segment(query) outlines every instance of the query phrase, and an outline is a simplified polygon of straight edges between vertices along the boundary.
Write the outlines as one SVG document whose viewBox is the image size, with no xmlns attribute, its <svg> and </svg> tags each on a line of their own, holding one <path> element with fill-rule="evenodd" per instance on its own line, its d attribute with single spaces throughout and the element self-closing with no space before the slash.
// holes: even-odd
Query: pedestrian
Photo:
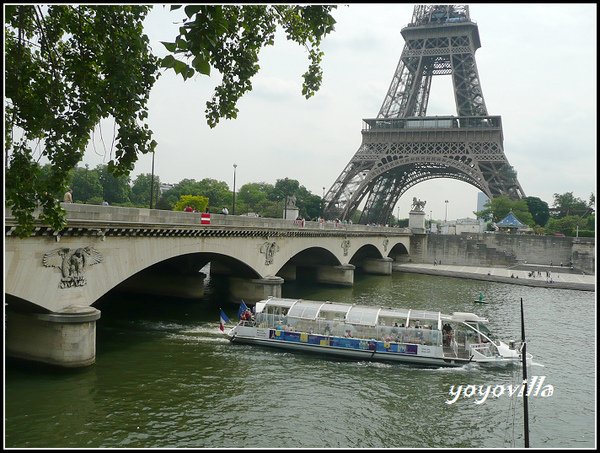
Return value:
<svg viewBox="0 0 600 453">
<path fill-rule="evenodd" d="M 229 213 L 227 207 L 223 207 L 223 208 L 221 213 L 225 215 L 228 215 Z"/>
<path fill-rule="evenodd" d="M 73 203 L 72 193 L 72 189 L 70 187 L 64 195 L 64 202 L 67 203 Z"/>
</svg>

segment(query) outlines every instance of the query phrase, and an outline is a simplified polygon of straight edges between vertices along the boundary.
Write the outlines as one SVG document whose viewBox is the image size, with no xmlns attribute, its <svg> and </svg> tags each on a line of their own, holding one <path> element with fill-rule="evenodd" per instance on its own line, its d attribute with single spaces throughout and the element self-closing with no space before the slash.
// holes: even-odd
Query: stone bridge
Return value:
<svg viewBox="0 0 600 453">
<path fill-rule="evenodd" d="M 14 236 L 15 221 L 7 209 L 5 217 L 5 250 L 6 350 L 9 355 L 64 366 L 83 366 L 95 362 L 95 323 L 101 312 L 92 306 L 103 295 L 114 289 L 193 298 L 202 297 L 206 265 L 210 263 L 210 273 L 229 275 L 231 300 L 255 301 L 271 296 L 280 296 L 283 283 L 295 279 L 297 268 L 312 268 L 318 282 L 348 286 L 353 284 L 354 270 L 358 267 L 367 273 L 391 274 L 393 261 L 407 261 L 415 237 L 409 229 L 298 221 L 212 214 L 208 221 L 206 214 L 78 204 L 62 204 L 67 212 L 67 227 L 60 232 L 40 224 L 29 238 L 21 239 Z"/>
</svg>

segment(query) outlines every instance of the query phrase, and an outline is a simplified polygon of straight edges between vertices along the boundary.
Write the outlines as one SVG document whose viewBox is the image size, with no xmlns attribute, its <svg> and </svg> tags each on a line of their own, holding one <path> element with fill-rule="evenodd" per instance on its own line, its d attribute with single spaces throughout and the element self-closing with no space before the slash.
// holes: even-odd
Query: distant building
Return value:
<svg viewBox="0 0 600 453">
<path fill-rule="evenodd" d="M 457 235 L 464 233 L 474 233 L 479 234 L 485 232 L 485 223 L 483 219 L 477 219 L 466 218 L 462 219 L 457 219 L 455 223 L 455 230 Z"/>
<path fill-rule="evenodd" d="M 477 234 L 485 232 L 485 223 L 482 219 L 478 219 L 464 218 L 452 221 L 442 222 L 440 226 L 440 233 L 450 235 L 459 235 L 463 233 L 472 233 Z"/>
<path fill-rule="evenodd" d="M 483 192 L 479 192 L 477 196 L 477 207 L 476 211 L 478 212 L 481 211 L 485 208 L 485 204 L 489 201 L 489 197 L 484 193 Z"/>
<path fill-rule="evenodd" d="M 175 184 L 161 183 L 159 188 L 160 192 L 161 195 L 165 192 L 175 187 Z"/>
</svg>

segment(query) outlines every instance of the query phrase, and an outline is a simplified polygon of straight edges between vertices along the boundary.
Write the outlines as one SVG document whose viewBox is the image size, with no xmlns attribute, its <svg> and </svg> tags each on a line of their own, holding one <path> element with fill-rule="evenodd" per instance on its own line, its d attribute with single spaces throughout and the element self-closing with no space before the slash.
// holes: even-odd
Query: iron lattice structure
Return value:
<svg viewBox="0 0 600 453">
<path fill-rule="evenodd" d="M 350 219 L 366 196 L 366 200 L 359 223 L 387 223 L 398 200 L 411 187 L 426 180 L 437 178 L 450 178 L 466 182 L 478 188 L 490 198 L 501 195 L 517 199 L 525 196 L 514 171 L 504 154 L 501 116 L 488 116 L 475 60 L 475 52 L 481 45 L 477 26 L 470 18 L 468 5 L 417 5 L 414 9 L 412 22 L 401 30 L 405 45 L 391 84 L 376 119 L 363 119 L 361 146 L 324 197 L 324 211 L 326 218 Z M 452 75 L 457 116 L 426 116 L 432 77 L 436 75 Z"/>
</svg>

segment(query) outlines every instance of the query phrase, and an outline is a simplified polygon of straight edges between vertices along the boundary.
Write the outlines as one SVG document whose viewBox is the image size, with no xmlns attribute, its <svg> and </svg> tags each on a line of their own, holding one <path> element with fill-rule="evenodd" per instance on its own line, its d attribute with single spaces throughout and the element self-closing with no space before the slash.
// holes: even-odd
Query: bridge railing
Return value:
<svg viewBox="0 0 600 453">
<path fill-rule="evenodd" d="M 314 221 L 283 219 L 217 214 L 210 213 L 210 223 L 206 223 L 206 216 L 198 212 L 185 212 L 143 208 L 104 206 L 74 203 L 61 203 L 62 207 L 67 211 L 67 224 L 108 226 L 128 224 L 133 225 L 144 225 L 160 227 L 182 227 L 213 228 L 217 227 L 282 229 L 291 230 L 324 230 L 331 231 L 372 232 L 395 234 L 411 234 L 411 228 L 405 228 L 351 224 L 339 222 L 327 221 L 320 222 Z M 15 221 L 7 207 L 5 213 L 5 224 L 9 225 Z"/>
</svg>

